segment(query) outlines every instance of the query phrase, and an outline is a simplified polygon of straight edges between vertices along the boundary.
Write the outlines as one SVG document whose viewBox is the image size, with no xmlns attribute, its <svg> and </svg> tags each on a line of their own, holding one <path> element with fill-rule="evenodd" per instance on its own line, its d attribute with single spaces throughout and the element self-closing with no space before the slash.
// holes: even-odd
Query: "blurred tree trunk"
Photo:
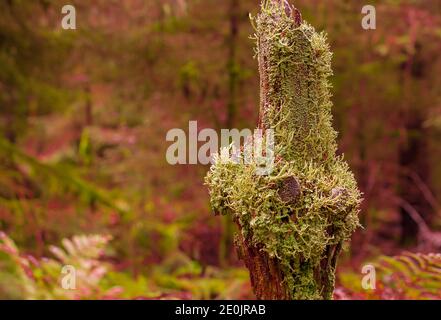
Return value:
<svg viewBox="0 0 441 320">
<path fill-rule="evenodd" d="M 423 183 L 427 186 L 429 183 L 430 172 L 428 160 L 428 148 L 425 131 L 423 124 L 424 118 L 417 112 L 410 114 L 405 124 L 406 138 L 399 151 L 399 164 L 401 169 L 400 180 L 400 197 L 412 205 L 426 222 L 430 222 L 431 212 L 430 205 L 422 193 L 417 183 Z M 400 208 L 401 220 L 401 243 L 415 243 L 419 231 L 417 223 L 412 219 L 404 208 Z M 416 176 L 419 181 L 416 181 Z"/>
<path fill-rule="evenodd" d="M 234 125 L 237 109 L 237 95 L 238 79 L 237 46 L 239 30 L 239 23 L 240 7 L 239 0 L 230 0 L 228 6 L 229 32 L 227 39 L 226 39 L 228 47 L 227 69 L 228 79 L 228 93 L 227 110 L 226 127 L 231 129 Z M 225 266 L 229 259 L 229 254 L 233 246 L 233 223 L 229 217 L 225 216 L 222 221 L 223 227 L 223 232 L 221 240 L 219 253 L 220 259 L 220 264 Z"/>
<path fill-rule="evenodd" d="M 86 98 L 85 109 L 85 126 L 88 127 L 93 125 L 93 111 L 92 98 L 91 93 L 92 95 L 91 88 L 91 87 L 89 83 L 87 83 L 85 87 Z"/>
<path fill-rule="evenodd" d="M 237 110 L 237 98 L 238 76 L 237 49 L 237 43 L 239 31 L 239 17 L 240 7 L 239 0 L 230 0 L 229 5 L 228 13 L 229 19 L 229 26 L 230 30 L 227 38 L 228 48 L 228 58 L 227 62 L 228 78 L 228 91 L 227 114 L 227 127 L 230 128 L 232 127 L 234 123 Z"/>
<path fill-rule="evenodd" d="M 400 146 L 398 159 L 400 171 L 399 174 L 399 196 L 410 204 L 421 216 L 428 224 L 433 214 L 429 203 L 422 192 L 421 183 L 427 188 L 430 184 L 430 167 L 428 159 L 429 151 L 427 139 L 427 131 L 424 125 L 426 117 L 426 111 L 424 103 L 421 99 L 415 102 L 415 98 L 420 90 L 420 81 L 424 74 L 425 62 L 421 56 L 422 46 L 415 38 L 416 31 L 412 27 L 411 13 L 410 16 L 412 45 L 413 49 L 407 60 L 402 66 L 402 77 L 404 96 L 404 111 L 403 118 L 405 137 Z M 401 219 L 401 242 L 404 244 L 414 244 L 417 240 L 419 229 L 417 224 L 405 209 L 401 207 L 400 211 Z"/>
</svg>

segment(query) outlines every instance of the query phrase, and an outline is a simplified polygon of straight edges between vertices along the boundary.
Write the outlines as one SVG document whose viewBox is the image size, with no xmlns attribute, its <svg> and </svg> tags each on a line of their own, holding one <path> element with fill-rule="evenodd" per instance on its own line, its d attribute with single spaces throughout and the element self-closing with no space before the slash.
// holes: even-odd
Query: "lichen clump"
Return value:
<svg viewBox="0 0 441 320">
<path fill-rule="evenodd" d="M 296 22 L 283 4 L 276 1 L 268 1 L 262 5 L 261 12 L 256 19 L 256 35 L 261 85 L 260 128 L 275 130 L 275 161 L 272 173 L 265 176 L 256 174 L 257 164 L 231 160 L 228 149 L 222 151 L 206 177 L 206 182 L 209 187 L 212 210 L 218 214 L 231 214 L 238 225 L 242 238 L 277 260 L 282 270 L 284 286 L 290 299 L 332 299 L 335 274 L 335 263 L 328 257 L 330 249 L 339 250 L 344 242 L 348 240 L 359 225 L 358 214 L 361 196 L 352 173 L 342 156 L 337 155 L 336 133 L 332 126 L 330 83 L 328 79 L 331 74 L 331 53 L 324 33 L 318 33 L 307 22 Z M 295 199 L 288 200 L 290 193 L 295 194 Z M 329 285 L 324 287 L 323 278 Z M 318 276 L 317 272 L 327 272 Z"/>
</svg>

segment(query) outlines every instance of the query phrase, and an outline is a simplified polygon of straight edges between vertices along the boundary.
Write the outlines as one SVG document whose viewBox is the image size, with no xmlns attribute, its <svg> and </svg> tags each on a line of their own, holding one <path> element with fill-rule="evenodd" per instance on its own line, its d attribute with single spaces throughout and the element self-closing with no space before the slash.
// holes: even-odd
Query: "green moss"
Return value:
<svg viewBox="0 0 441 320">
<path fill-rule="evenodd" d="M 274 129 L 276 162 L 273 172 L 267 176 L 256 175 L 257 164 L 235 163 L 229 159 L 229 149 L 223 150 L 205 178 L 210 190 L 212 210 L 220 214 L 232 214 L 239 226 L 244 238 L 250 239 L 255 246 L 261 245 L 268 255 L 280 261 L 289 295 L 294 299 L 332 298 L 332 292 L 322 292 L 313 271 L 326 256 L 326 249 L 333 245 L 339 245 L 348 240 L 358 225 L 358 208 L 361 196 L 353 175 L 341 156 L 336 155 L 336 133 L 332 126 L 330 85 L 327 79 L 331 74 L 331 53 L 324 34 L 319 34 L 305 22 L 299 25 L 273 0 L 262 6 L 262 11 L 256 19 L 256 33 L 261 81 L 261 127 Z M 300 195 L 295 203 L 286 203 L 280 198 L 279 191 L 286 177 L 295 177 L 300 186 Z M 335 274 L 324 275 L 333 284 Z"/>
</svg>

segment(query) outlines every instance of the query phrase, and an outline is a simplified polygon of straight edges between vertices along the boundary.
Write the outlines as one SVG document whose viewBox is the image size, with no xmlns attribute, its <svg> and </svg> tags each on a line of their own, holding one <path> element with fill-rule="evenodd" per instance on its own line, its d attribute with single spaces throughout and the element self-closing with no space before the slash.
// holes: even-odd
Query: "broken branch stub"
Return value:
<svg viewBox="0 0 441 320">
<path fill-rule="evenodd" d="M 283 180 L 278 192 L 280 197 L 284 203 L 291 204 L 295 204 L 299 197 L 301 192 L 299 183 L 295 177 L 287 177 L 287 178 Z"/>
<path fill-rule="evenodd" d="M 354 230 L 359 226 L 358 214 L 361 197 L 353 175 L 343 158 L 337 155 L 336 132 L 332 127 L 331 104 L 328 78 L 331 74 L 331 54 L 324 34 L 316 32 L 312 26 L 302 20 L 299 11 L 282 0 L 267 0 L 262 3 L 261 12 L 256 18 L 256 34 L 260 79 L 260 96 L 259 129 L 273 129 L 275 140 L 274 153 L 277 160 L 270 175 L 264 176 L 256 175 L 257 163 L 238 163 L 220 155 L 205 179 L 210 191 L 210 201 L 213 211 L 222 214 L 231 214 L 239 229 L 235 242 L 239 255 L 249 270 L 252 286 L 258 299 L 331 299 L 333 294 L 337 259 L 345 241 L 349 240 Z"/>
</svg>

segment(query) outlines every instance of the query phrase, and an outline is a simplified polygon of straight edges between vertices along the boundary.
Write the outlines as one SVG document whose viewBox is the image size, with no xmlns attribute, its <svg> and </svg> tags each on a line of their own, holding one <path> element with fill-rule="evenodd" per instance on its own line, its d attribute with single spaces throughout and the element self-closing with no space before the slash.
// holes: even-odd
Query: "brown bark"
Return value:
<svg viewBox="0 0 441 320">
<path fill-rule="evenodd" d="M 237 237 L 235 243 L 239 258 L 243 260 L 250 274 L 250 278 L 252 287 L 257 299 L 270 300 L 289 300 L 290 298 L 289 293 L 283 283 L 284 276 L 278 261 L 277 259 L 271 258 L 262 250 L 262 247 L 252 245 L 250 241 L 246 239 L 239 233 Z"/>
<path fill-rule="evenodd" d="M 249 271 L 252 288 L 257 299 L 262 300 L 288 300 L 292 299 L 292 295 L 284 281 L 284 273 L 279 260 L 271 257 L 259 246 L 252 245 L 250 239 L 245 239 L 241 233 L 238 233 L 235 240 L 235 244 L 239 258 L 244 261 L 245 265 Z M 322 289 L 322 299 L 332 299 L 334 284 L 328 275 L 334 273 L 336 268 L 338 257 L 341 252 L 342 246 L 340 244 L 326 247 L 326 253 L 321 261 L 319 266 L 314 269 L 314 277 L 316 282 Z"/>
</svg>

